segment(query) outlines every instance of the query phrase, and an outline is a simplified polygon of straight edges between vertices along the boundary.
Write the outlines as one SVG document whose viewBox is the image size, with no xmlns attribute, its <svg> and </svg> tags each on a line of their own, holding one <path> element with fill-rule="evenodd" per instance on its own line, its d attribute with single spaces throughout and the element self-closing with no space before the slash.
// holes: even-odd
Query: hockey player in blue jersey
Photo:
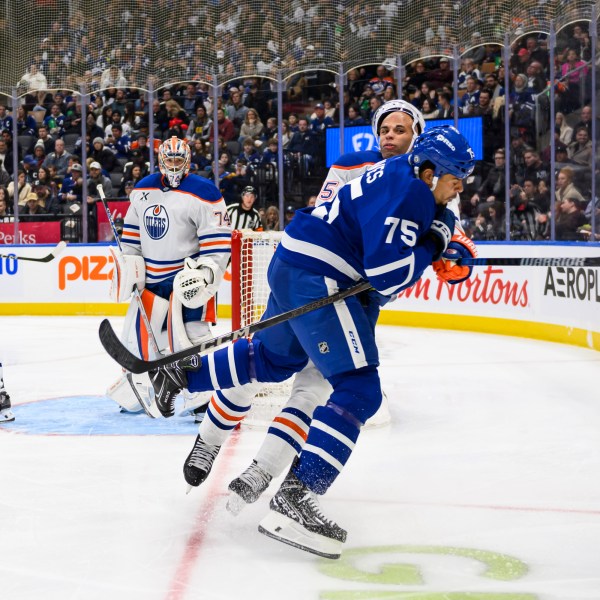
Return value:
<svg viewBox="0 0 600 600">
<path fill-rule="evenodd" d="M 267 488 L 272 480 L 288 469 L 292 461 L 301 450 L 307 436 L 313 412 L 316 407 L 325 403 L 331 392 L 331 386 L 310 360 L 308 365 L 294 377 L 290 397 L 271 423 L 264 440 L 248 467 L 229 483 L 230 494 L 226 507 L 236 515 L 247 503 L 255 502 Z M 384 158 L 401 155 L 410 151 L 416 139 L 425 129 L 425 122 L 420 112 L 410 103 L 398 99 L 386 102 L 376 112 L 372 121 L 373 137 L 378 140 L 380 149 L 347 153 L 339 157 L 330 168 L 316 201 L 317 205 L 334 200 L 340 188 L 345 184 L 361 176 Z M 238 397 L 246 399 L 246 392 L 242 387 L 219 391 L 215 394 L 207 410 L 225 428 L 233 428 L 240 420 Z M 449 283 L 453 283 L 453 278 L 459 281 L 469 275 L 469 269 L 458 266 L 447 259 L 457 247 L 463 255 L 477 256 L 475 245 L 461 232 L 458 223 L 453 238 L 444 256 L 433 265 L 436 271 L 443 271 Z M 375 292 L 361 294 L 361 302 L 369 304 L 371 319 L 376 322 L 381 300 Z M 387 411 L 387 406 L 382 406 L 383 412 Z M 451 208 L 458 203 L 453 200 Z"/>
<path fill-rule="evenodd" d="M 122 240 L 123 253 L 112 252 L 115 263 L 111 292 L 113 299 L 122 303 L 130 297 L 135 284 L 141 292 L 141 300 L 150 325 L 149 331 L 137 302 L 130 302 L 123 329 L 123 339 L 131 350 L 140 356 L 147 357 L 153 355 L 152 336 L 161 351 L 172 352 L 189 346 L 210 335 L 210 324 L 216 321 L 215 294 L 229 260 L 231 245 L 230 221 L 222 195 L 210 180 L 189 173 L 192 152 L 185 140 L 172 136 L 160 145 L 158 155 L 159 171 L 142 179 L 130 194 L 131 203 L 124 220 Z M 148 377 L 125 374 L 108 390 L 108 395 L 126 410 L 136 412 L 144 404 L 146 411 L 155 416 L 161 416 L 149 400 Z M 211 395 L 184 396 L 184 408 L 191 412 L 206 405 Z"/>
<path fill-rule="evenodd" d="M 387 159 L 341 189 L 334 201 L 300 211 L 287 229 L 270 265 L 268 276 L 271 291 L 264 319 L 354 285 L 358 280 L 366 280 L 383 296 L 391 296 L 415 283 L 428 265 L 442 256 L 451 240 L 457 218 L 445 205 L 462 190 L 462 180 L 474 170 L 474 154 L 465 138 L 453 126 L 434 127 L 418 137 L 410 154 Z M 381 391 L 377 367 L 379 362 L 372 317 L 355 296 L 342 301 L 258 333 L 253 340 L 243 340 L 204 358 L 200 369 L 197 355 L 150 372 L 158 406 L 165 417 L 173 414 L 174 398 L 185 386 L 191 391 L 228 388 L 254 382 L 282 381 L 303 368 L 310 359 L 331 384 L 333 390 L 326 405 L 315 409 L 306 444 L 271 502 L 269 515 L 260 522 L 259 531 L 285 543 L 330 558 L 339 557 L 347 532 L 321 513 L 315 494 L 325 494 L 350 456 L 363 424 L 380 407 Z M 197 485 L 206 479 L 221 446 L 229 433 L 216 419 L 204 419 L 192 450 L 184 466 L 185 478 Z"/>
<path fill-rule="evenodd" d="M 229 484 L 230 495 L 227 504 L 227 509 L 236 514 L 248 503 L 255 502 L 266 489 L 272 480 L 288 469 L 292 461 L 300 451 L 307 436 L 313 412 L 316 406 L 325 403 L 331 392 L 331 386 L 310 360 L 308 365 L 294 377 L 290 397 L 270 425 L 264 441 L 248 467 Z M 425 122 L 421 113 L 412 104 L 400 99 L 388 101 L 377 110 L 372 120 L 373 139 L 378 141 L 379 149 L 346 153 L 340 156 L 331 167 L 316 200 L 316 205 L 333 201 L 342 186 L 359 177 L 383 159 L 404 154 L 410 151 L 416 139 L 425 130 Z M 219 392 L 213 398 L 207 410 L 222 422 L 223 427 L 234 427 L 239 421 L 237 397 L 246 398 L 246 390 L 237 388 Z M 361 302 L 371 304 L 371 316 L 376 321 L 380 300 L 375 293 L 364 293 L 361 297 Z"/>
</svg>

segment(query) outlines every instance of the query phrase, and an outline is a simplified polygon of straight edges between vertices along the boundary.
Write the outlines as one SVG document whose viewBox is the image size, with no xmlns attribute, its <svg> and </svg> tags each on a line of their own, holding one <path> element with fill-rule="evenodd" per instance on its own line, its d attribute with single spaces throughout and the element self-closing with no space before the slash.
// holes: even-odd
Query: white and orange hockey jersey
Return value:
<svg viewBox="0 0 600 600">
<path fill-rule="evenodd" d="M 150 286 L 172 279 L 183 267 L 185 257 L 199 258 L 210 257 L 225 272 L 231 252 L 231 229 L 225 203 L 219 191 L 210 180 L 191 174 L 185 177 L 178 189 L 166 186 L 160 172 L 141 179 L 130 195 L 131 204 L 124 221 L 122 241 L 124 254 L 139 254 L 143 256 L 146 264 L 146 284 Z"/>
</svg>

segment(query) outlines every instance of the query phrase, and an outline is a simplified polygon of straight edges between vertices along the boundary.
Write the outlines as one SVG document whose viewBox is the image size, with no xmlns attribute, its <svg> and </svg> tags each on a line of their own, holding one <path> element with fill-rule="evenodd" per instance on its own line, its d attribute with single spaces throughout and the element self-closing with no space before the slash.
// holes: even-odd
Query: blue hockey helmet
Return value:
<svg viewBox="0 0 600 600">
<path fill-rule="evenodd" d="M 421 166 L 427 161 L 431 162 L 435 168 L 435 177 L 439 178 L 445 174 L 450 174 L 462 180 L 471 174 L 475 165 L 475 155 L 466 138 L 453 126 L 443 125 L 430 128 L 418 137 L 409 156 L 409 162 L 414 167 L 417 174 Z"/>
</svg>

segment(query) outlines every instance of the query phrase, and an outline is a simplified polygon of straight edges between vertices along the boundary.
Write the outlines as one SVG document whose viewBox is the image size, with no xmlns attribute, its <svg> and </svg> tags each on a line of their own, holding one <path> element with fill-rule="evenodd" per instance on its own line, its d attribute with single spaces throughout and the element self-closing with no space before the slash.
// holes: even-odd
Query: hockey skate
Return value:
<svg viewBox="0 0 600 600">
<path fill-rule="evenodd" d="M 243 509 L 246 504 L 254 503 L 267 488 L 272 480 L 272 476 L 258 465 L 255 459 L 252 464 L 238 477 L 229 484 L 230 495 L 227 502 L 227 508 L 232 514 L 237 515 Z"/>
<path fill-rule="evenodd" d="M 183 469 L 184 477 L 189 486 L 188 493 L 192 486 L 197 487 L 208 477 L 215 459 L 220 449 L 220 446 L 214 446 L 205 443 L 198 434 L 192 450 L 186 459 Z"/>
<path fill-rule="evenodd" d="M 3 387 L 0 391 L 0 423 L 7 422 L 11 422 L 15 420 L 15 417 L 11 409 L 10 397 Z"/>
<path fill-rule="evenodd" d="M 270 502 L 270 512 L 260 523 L 258 527 L 259 532 L 289 545 L 326 558 L 335 559 L 340 558 L 342 547 L 346 540 L 347 532 L 322 514 L 316 495 L 307 488 L 290 470 L 278 491 Z"/>
<path fill-rule="evenodd" d="M 197 371 L 201 366 L 201 358 L 197 355 L 193 355 L 170 364 L 149 372 L 150 379 L 154 392 L 154 398 L 157 408 L 164 418 L 168 418 L 174 415 L 175 400 L 177 396 L 183 389 L 187 387 L 187 380 L 186 371 Z"/>
</svg>

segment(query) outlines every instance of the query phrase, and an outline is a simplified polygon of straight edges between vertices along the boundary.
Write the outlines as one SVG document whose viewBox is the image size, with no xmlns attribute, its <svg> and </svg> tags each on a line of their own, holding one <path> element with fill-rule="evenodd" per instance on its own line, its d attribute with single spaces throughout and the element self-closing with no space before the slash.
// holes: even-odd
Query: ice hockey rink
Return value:
<svg viewBox="0 0 600 600">
<path fill-rule="evenodd" d="M 196 599 L 324 600 L 409 599 L 432 600 L 583 600 L 600 598 L 600 353 L 572 346 L 473 333 L 387 327 L 379 327 L 383 386 L 389 396 L 392 425 L 363 433 L 345 470 L 322 501 L 323 511 L 350 532 L 341 560 L 324 560 L 264 537 L 256 530 L 276 486 L 235 518 L 225 510 L 228 482 L 248 465 L 265 432 L 237 430 L 223 448 L 208 480 L 187 496 L 181 469 L 197 430 L 189 419 L 151 420 L 143 415 L 122 415 L 103 392 L 120 371 L 99 345 L 97 317 L 0 317 L 0 357 L 17 421 L 0 427 L 0 591 L 2 600 L 173 600 Z M 111 318 L 118 329 L 122 320 Z M 218 331 L 229 330 L 224 321 Z"/>
</svg>

